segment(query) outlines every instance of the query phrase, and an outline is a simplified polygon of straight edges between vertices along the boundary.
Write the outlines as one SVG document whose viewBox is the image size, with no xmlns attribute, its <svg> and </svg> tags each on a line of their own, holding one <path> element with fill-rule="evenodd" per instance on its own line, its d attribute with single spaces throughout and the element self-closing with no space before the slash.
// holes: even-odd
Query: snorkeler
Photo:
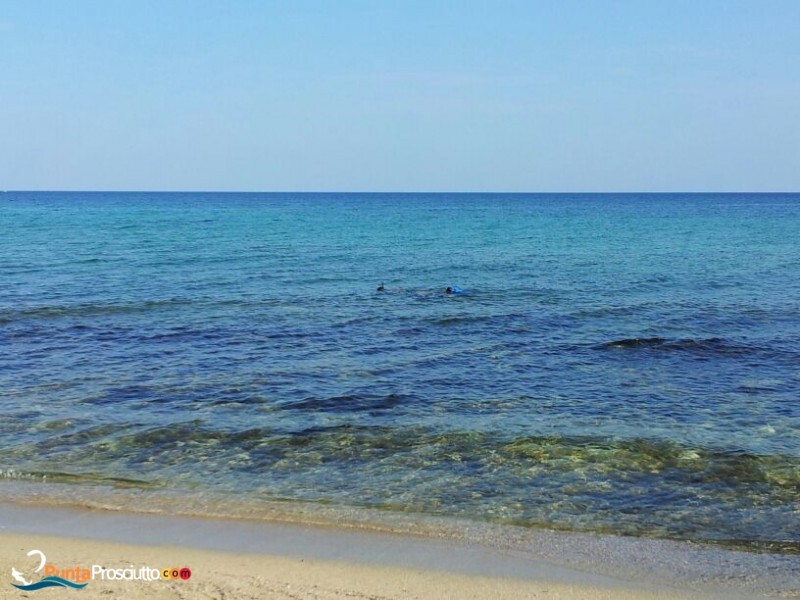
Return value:
<svg viewBox="0 0 800 600">
<path fill-rule="evenodd" d="M 410 293 L 418 297 L 423 296 L 435 295 L 443 292 L 446 295 L 458 295 L 469 294 L 470 292 L 454 286 L 448 286 L 443 291 L 439 291 L 432 289 L 424 289 L 410 290 Z M 397 294 L 406 292 L 406 289 L 402 288 L 394 288 L 390 291 L 386 288 L 384 283 L 381 283 L 376 289 L 377 292 L 386 293 Z"/>
</svg>

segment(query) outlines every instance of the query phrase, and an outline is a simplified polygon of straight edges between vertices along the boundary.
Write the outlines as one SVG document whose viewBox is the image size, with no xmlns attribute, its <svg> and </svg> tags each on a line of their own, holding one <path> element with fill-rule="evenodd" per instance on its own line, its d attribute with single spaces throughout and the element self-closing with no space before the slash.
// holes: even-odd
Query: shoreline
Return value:
<svg viewBox="0 0 800 600">
<path fill-rule="evenodd" d="M 158 488 L 144 488 L 126 484 L 124 480 L 74 484 L 68 482 L 42 481 L 35 479 L 4 479 L 0 477 L 0 504 L 4 503 L 57 508 L 61 507 L 224 520 L 228 519 L 315 526 L 349 530 L 362 530 L 386 533 L 463 540 L 484 543 L 490 540 L 492 530 L 545 533 L 567 536 L 608 537 L 692 545 L 748 553 L 800 556 L 800 542 L 794 541 L 687 539 L 593 529 L 566 529 L 544 525 L 533 525 L 471 519 L 467 517 L 396 510 L 378 507 L 362 507 L 313 502 L 295 499 L 262 499 L 209 490 L 199 491 Z"/>
<path fill-rule="evenodd" d="M 463 591 L 474 585 L 490 594 L 470 597 L 504 597 L 495 590 L 514 589 L 507 597 L 536 597 L 548 588 L 548 597 L 562 598 L 631 597 L 717 598 L 800 597 L 800 557 L 742 552 L 681 542 L 545 531 L 523 531 L 502 527 L 476 537 L 466 536 L 462 539 L 409 532 L 393 532 L 236 518 L 225 519 L 58 506 L 26 506 L 0 501 L 0 540 L 13 556 L 2 556 L 2 567 L 25 560 L 23 549 L 35 541 L 77 560 L 82 557 L 135 556 L 152 553 L 164 556 L 169 547 L 174 558 L 166 564 L 174 567 L 186 553 L 196 555 L 200 571 L 221 565 L 214 578 L 225 580 L 239 569 L 236 557 L 246 556 L 260 573 L 297 572 L 297 577 L 284 583 L 290 586 L 304 586 L 303 565 L 315 564 L 314 586 L 369 597 L 445 597 L 441 592 L 450 585 Z M 377 591 L 385 578 L 406 581 L 440 580 L 437 594 L 425 596 L 421 587 L 411 596 L 390 590 Z M 261 583 L 274 589 L 276 595 L 251 597 L 314 597 L 310 587 L 300 596 L 282 596 L 282 582 Z M 363 590 L 341 585 L 351 580 L 372 582 Z M 330 579 L 335 573 L 345 574 L 345 579 Z"/>
</svg>

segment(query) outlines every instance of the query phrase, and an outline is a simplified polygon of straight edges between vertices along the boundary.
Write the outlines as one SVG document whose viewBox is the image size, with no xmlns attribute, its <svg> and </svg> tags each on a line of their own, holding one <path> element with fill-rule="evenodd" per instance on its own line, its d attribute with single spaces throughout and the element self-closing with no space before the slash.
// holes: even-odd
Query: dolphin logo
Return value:
<svg viewBox="0 0 800 600">
<path fill-rule="evenodd" d="M 30 557 L 39 555 L 38 556 L 40 560 L 39 565 L 33 573 L 37 573 L 43 569 L 46 563 L 46 556 L 42 551 L 35 549 L 28 552 L 26 555 Z M 12 576 L 16 582 L 20 582 L 24 586 L 30 586 L 31 582 L 26 580 L 21 572 L 14 567 L 12 567 Z"/>
<path fill-rule="evenodd" d="M 21 573 L 16 570 L 16 568 L 12 567 L 12 575 L 16 581 L 20 582 L 23 586 L 27 586 L 32 585 L 30 581 L 25 580 Z"/>
</svg>

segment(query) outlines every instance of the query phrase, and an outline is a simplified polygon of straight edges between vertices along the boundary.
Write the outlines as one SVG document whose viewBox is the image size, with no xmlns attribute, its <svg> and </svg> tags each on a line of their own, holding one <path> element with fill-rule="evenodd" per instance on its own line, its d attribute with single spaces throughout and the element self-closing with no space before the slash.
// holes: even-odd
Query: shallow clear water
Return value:
<svg viewBox="0 0 800 600">
<path fill-rule="evenodd" d="M 560 528 L 727 541 L 800 541 L 800 195 L 116 194 L 0 193 L 0 409 L 0 466 L 8 479 L 23 475 L 73 482 L 125 480 L 144 489 L 207 490 L 237 498 L 288 499 Z M 471 292 L 450 297 L 441 291 L 450 284 Z"/>
</svg>

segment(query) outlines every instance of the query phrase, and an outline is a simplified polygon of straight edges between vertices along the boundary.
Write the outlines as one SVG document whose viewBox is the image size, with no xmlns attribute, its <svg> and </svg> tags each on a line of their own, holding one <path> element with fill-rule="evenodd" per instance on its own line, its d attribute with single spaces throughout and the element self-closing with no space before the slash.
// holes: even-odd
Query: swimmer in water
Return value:
<svg viewBox="0 0 800 600">
<path fill-rule="evenodd" d="M 413 290 L 412 293 L 417 296 L 425 296 L 437 293 L 436 290 L 427 289 L 421 289 L 417 290 Z M 447 295 L 453 295 L 457 293 L 464 293 L 458 288 L 456 288 L 449 286 L 444 289 L 443 293 Z M 384 283 L 381 283 L 376 289 L 377 292 L 385 293 L 389 293 L 386 288 Z M 393 289 L 391 293 L 401 293 L 406 290 L 402 288 Z"/>
</svg>

